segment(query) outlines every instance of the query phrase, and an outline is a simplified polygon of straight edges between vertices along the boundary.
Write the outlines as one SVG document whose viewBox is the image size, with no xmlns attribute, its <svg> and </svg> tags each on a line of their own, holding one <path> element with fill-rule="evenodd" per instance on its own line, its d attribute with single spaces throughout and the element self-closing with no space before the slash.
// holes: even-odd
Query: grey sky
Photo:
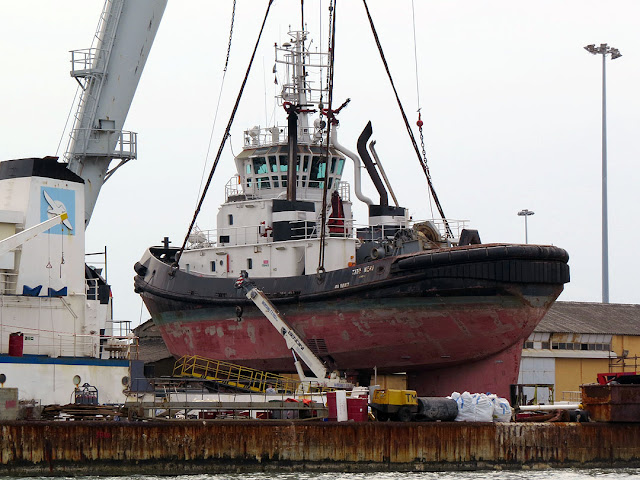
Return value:
<svg viewBox="0 0 640 480">
<path fill-rule="evenodd" d="M 633 0 L 602 3 L 597 1 L 416 0 L 420 95 L 428 157 L 434 184 L 448 217 L 469 220 L 484 242 L 524 242 L 524 221 L 515 213 L 524 207 L 536 212 L 529 220 L 529 243 L 555 244 L 569 250 L 572 279 L 560 300 L 600 301 L 601 58 L 588 54 L 582 46 L 607 42 L 621 50 L 623 58 L 607 63 L 609 152 L 610 297 L 613 303 L 640 303 L 635 276 L 640 266 L 636 251 L 639 232 L 634 205 L 638 204 L 639 145 L 634 134 L 640 125 L 640 36 L 637 31 L 640 3 Z M 169 235 L 175 245 L 181 243 L 194 210 L 222 76 L 232 1 L 201 1 L 169 2 L 125 127 L 139 133 L 139 159 L 118 171 L 102 190 L 87 236 L 87 252 L 109 248 L 109 279 L 113 286 L 116 320 L 148 318 L 132 288 L 133 266 L 148 246 Z M 89 48 L 103 0 L 34 1 L 8 2 L 0 1 L 0 159 L 54 155 L 76 90 L 76 82 L 69 77 L 69 50 Z M 340 142 L 354 151 L 356 139 L 368 120 L 372 120 L 378 151 L 402 205 L 408 207 L 415 219 L 431 218 L 425 180 L 409 142 L 371 36 L 361 1 L 349 0 L 337 4 L 336 103 L 350 97 L 352 102 L 341 114 Z M 265 126 L 273 111 L 273 42 L 283 42 L 289 25 L 299 26 L 299 1 L 277 0 L 232 132 L 231 145 L 237 154 L 241 148 L 243 130 L 254 125 Z M 418 117 L 410 0 L 368 0 L 399 91 L 412 125 Z M 232 54 L 210 156 L 215 154 L 263 15 L 267 1 L 239 0 Z M 198 223 L 201 229 L 215 228 L 216 207 L 223 199 L 224 185 L 234 173 L 231 148 L 227 148 Z M 309 28 L 317 34 L 320 2 L 307 0 Z M 366 209 L 356 204 L 357 218 L 364 224 Z M 365 195 L 376 197 L 369 181 L 363 188 Z M 347 168 L 343 179 L 352 181 L 352 168 Z"/>
</svg>

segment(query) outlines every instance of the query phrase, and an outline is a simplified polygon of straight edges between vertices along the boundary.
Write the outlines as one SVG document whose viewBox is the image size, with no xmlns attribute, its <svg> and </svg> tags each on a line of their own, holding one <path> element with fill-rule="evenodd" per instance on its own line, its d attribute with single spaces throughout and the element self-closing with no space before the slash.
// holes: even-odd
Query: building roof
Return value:
<svg viewBox="0 0 640 480">
<path fill-rule="evenodd" d="M 534 330 L 538 332 L 596 334 L 631 335 L 640 336 L 640 305 L 632 304 L 608 304 L 584 302 L 555 302 L 546 315 Z"/>
</svg>

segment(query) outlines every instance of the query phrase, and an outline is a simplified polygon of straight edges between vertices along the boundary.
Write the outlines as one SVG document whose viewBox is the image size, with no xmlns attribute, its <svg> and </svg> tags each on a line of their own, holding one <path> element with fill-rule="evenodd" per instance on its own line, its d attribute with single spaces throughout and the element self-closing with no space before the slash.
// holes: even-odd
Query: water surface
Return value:
<svg viewBox="0 0 640 480">
<path fill-rule="evenodd" d="M 493 480 L 590 480 L 594 479 L 603 480 L 640 480 L 640 469 L 555 469 L 553 470 L 543 470 L 495 471 L 410 473 L 402 472 L 367 473 L 273 473 L 197 475 L 160 476 L 153 475 L 111 476 L 94 476 L 56 477 L 65 480 L 120 480 L 127 478 L 134 480 L 478 480 L 482 479 Z M 52 477 L 4 477 L 10 480 L 50 480 Z"/>
</svg>

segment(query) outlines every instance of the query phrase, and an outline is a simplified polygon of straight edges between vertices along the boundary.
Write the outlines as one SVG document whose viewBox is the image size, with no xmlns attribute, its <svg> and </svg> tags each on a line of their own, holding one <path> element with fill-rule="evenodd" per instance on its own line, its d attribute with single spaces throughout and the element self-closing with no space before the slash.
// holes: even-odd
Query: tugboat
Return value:
<svg viewBox="0 0 640 480">
<path fill-rule="evenodd" d="M 288 115 L 287 126 L 254 127 L 244 131 L 244 149 L 235 157 L 236 173 L 226 185 L 225 200 L 217 214 L 217 230 L 191 229 L 183 250 L 165 245 L 149 248 L 135 267 L 135 285 L 173 356 L 196 355 L 274 372 L 293 372 L 293 361 L 281 333 L 273 328 L 257 307 L 233 286 L 243 269 L 268 297 L 309 347 L 332 370 L 348 371 L 366 385 L 375 367 L 378 372 L 407 372 L 409 387 L 424 395 L 447 395 L 454 391 L 491 391 L 505 396 L 517 378 L 522 345 L 570 280 L 567 251 L 553 246 L 498 244 L 482 244 L 477 231 L 465 228 L 465 223 L 445 219 L 414 222 L 405 207 L 399 205 L 372 144 L 372 124 L 368 123 L 357 142 L 358 155 L 338 143 L 336 110 L 331 110 L 331 82 L 312 83 L 312 70 L 328 71 L 332 64 L 330 54 L 310 52 L 307 31 L 290 31 L 288 41 L 275 47 L 277 67 L 286 69 L 288 81 L 282 86 L 279 102 Z M 353 194 L 368 207 L 368 226 L 354 224 L 352 188 L 342 177 L 346 161 L 354 161 Z M 361 191 L 361 163 L 366 169 L 380 196 L 376 203 Z"/>
</svg>

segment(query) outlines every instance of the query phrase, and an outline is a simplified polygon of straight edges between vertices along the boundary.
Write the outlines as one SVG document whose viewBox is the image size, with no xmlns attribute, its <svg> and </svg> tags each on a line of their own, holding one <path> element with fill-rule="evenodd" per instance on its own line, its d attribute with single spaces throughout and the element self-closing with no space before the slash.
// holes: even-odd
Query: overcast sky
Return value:
<svg viewBox="0 0 640 480">
<path fill-rule="evenodd" d="M 602 61 L 583 50 L 586 44 L 607 42 L 621 51 L 624 57 L 607 63 L 609 188 L 610 300 L 616 303 L 640 303 L 636 274 L 640 268 L 637 247 L 640 230 L 635 209 L 640 199 L 637 132 L 640 125 L 640 37 L 637 26 L 640 4 L 637 0 L 607 2 L 583 0 L 541 0 L 534 2 L 507 0 L 415 0 L 419 88 L 416 86 L 411 0 L 369 0 L 369 5 L 402 100 L 413 125 L 417 117 L 419 91 L 427 152 L 434 184 L 447 217 L 468 220 L 484 242 L 524 242 L 524 221 L 516 212 L 525 208 L 536 212 L 529 220 L 529 242 L 562 246 L 570 253 L 571 279 L 560 301 L 601 301 L 601 117 Z M 179 246 L 193 214 L 209 142 L 226 53 L 232 0 L 169 2 L 124 128 L 138 132 L 138 159 L 117 172 L 103 188 L 87 234 L 87 252 L 108 248 L 115 320 L 143 321 L 149 318 L 133 288 L 133 266 L 149 245 L 158 244 L 165 235 Z M 90 47 L 103 0 L 1 1 L 0 9 L 0 159 L 55 155 L 78 84 L 69 75 L 70 50 Z M 368 120 L 372 120 L 377 149 L 401 203 L 417 219 L 431 218 L 426 183 L 405 131 L 369 29 L 362 1 L 338 1 L 335 88 L 336 104 L 351 97 L 351 104 L 341 113 L 340 142 L 354 151 L 357 137 Z M 276 0 L 231 137 L 233 153 L 242 150 L 242 130 L 255 125 L 270 126 L 274 110 L 273 43 L 285 41 L 289 25 L 299 26 L 300 1 Z M 238 0 L 232 51 L 209 160 L 214 156 L 245 70 L 267 1 Z M 216 208 L 224 199 L 224 185 L 234 173 L 232 148 L 227 147 L 198 223 L 201 229 L 215 228 Z M 309 28 L 318 33 L 317 15 L 329 2 L 307 0 Z M 366 222 L 366 209 L 357 203 L 354 208 L 361 224 Z M 375 188 L 366 180 L 363 193 L 375 199 Z M 342 179 L 352 181 L 354 171 L 349 165 Z M 285 124 L 281 110 L 276 110 L 280 123 Z M 66 135 L 58 154 L 64 151 Z"/>
</svg>

